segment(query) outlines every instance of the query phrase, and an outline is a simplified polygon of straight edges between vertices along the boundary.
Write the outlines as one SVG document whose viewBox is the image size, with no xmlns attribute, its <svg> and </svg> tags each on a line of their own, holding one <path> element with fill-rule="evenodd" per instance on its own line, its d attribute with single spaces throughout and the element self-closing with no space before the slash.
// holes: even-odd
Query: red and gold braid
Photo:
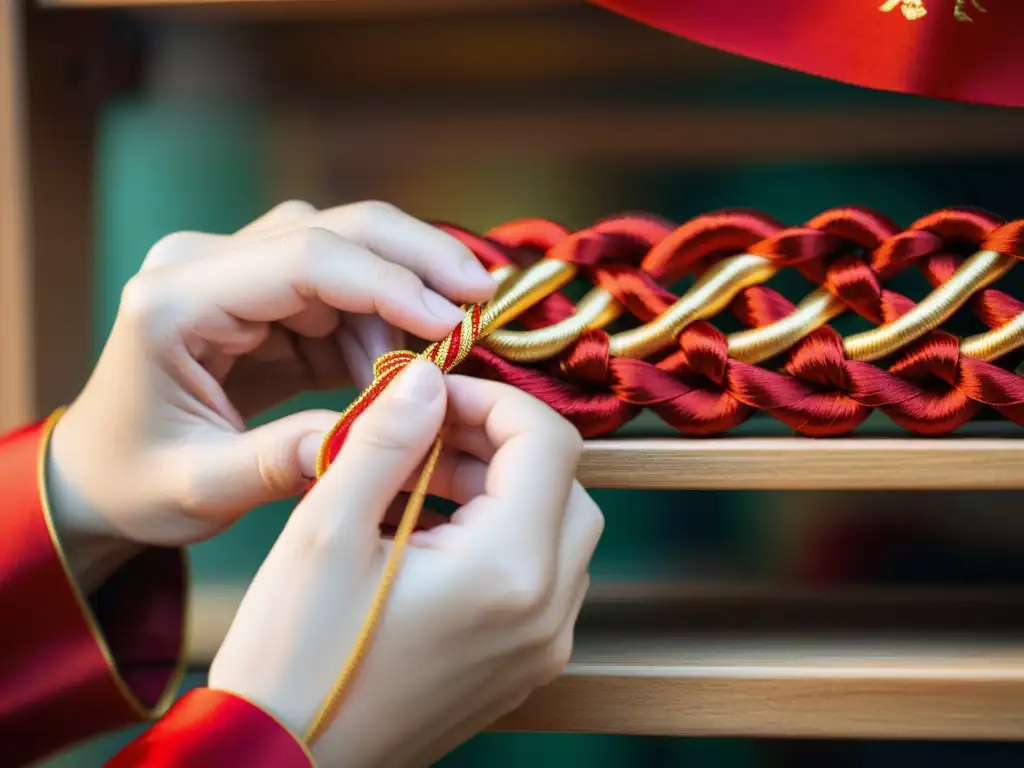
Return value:
<svg viewBox="0 0 1024 768">
<path fill-rule="evenodd" d="M 558 355 L 525 365 L 512 354 L 476 347 L 465 371 L 513 383 L 551 404 L 590 437 L 610 433 L 647 408 L 684 434 L 708 435 L 726 431 L 762 410 L 804 435 L 835 435 L 850 432 L 876 407 L 901 426 L 924 435 L 951 432 L 987 406 L 1021 424 L 1024 392 L 1020 378 L 991 362 L 1022 344 L 1013 322 L 1021 323 L 1022 303 L 988 284 L 1007 271 L 1020 252 L 1022 222 L 1006 223 L 976 211 L 949 209 L 930 214 L 902 231 L 880 214 L 859 207 L 828 210 L 801 227 L 785 228 L 760 214 L 734 210 L 703 216 L 665 233 L 639 260 L 621 258 L 635 221 L 649 234 L 652 218 L 631 216 L 607 220 L 566 238 L 589 243 L 590 253 L 583 273 L 609 292 L 639 321 L 655 320 L 680 299 L 661 286 L 690 271 L 699 275 L 742 251 L 762 257 L 778 269 L 792 268 L 816 285 L 831 305 L 825 321 L 848 309 L 885 328 L 915 308 L 915 303 L 882 283 L 914 264 L 935 288 L 946 286 L 977 250 L 1006 256 L 982 270 L 982 283 L 965 285 L 961 296 L 990 329 L 1003 329 L 1008 339 L 957 339 L 936 328 L 914 335 L 882 355 L 865 359 L 849 354 L 840 335 L 821 321 L 780 352 L 772 368 L 748 362 L 750 351 L 741 349 L 742 332 L 727 338 L 702 319 L 682 327 L 670 346 L 639 359 L 615 354 L 614 337 L 596 329 L 582 334 Z M 764 330 L 792 319 L 797 307 L 764 285 L 747 285 L 734 292 L 728 308 L 746 327 Z M 518 318 L 522 326 L 535 331 L 573 316 L 573 303 L 558 295 L 548 297 Z"/>
</svg>

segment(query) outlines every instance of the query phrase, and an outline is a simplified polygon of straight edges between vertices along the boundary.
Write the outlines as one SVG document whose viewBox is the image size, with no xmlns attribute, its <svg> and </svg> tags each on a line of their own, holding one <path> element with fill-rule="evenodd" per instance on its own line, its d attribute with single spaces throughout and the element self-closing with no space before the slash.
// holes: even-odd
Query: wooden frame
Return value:
<svg viewBox="0 0 1024 768">
<path fill-rule="evenodd" d="M 25 117 L 23 20 L 19 3 L 0 4 L 0 51 L 7 52 L 0 60 L 0 372 L 0 429 L 9 428 L 23 422 L 34 413 L 34 382 L 30 360 L 32 343 L 31 325 L 28 313 L 30 290 L 29 261 L 30 245 L 28 241 L 26 168 L 27 164 L 27 141 Z"/>
<path fill-rule="evenodd" d="M 880 596 L 765 595 L 713 596 L 741 617 L 770 609 L 808 622 L 783 630 L 766 619 L 732 626 L 710 607 L 708 596 L 677 595 L 654 601 L 649 591 L 632 595 L 642 612 L 596 594 L 581 632 L 576 656 L 566 675 L 499 725 L 507 729 L 698 735 L 829 737 L 1020 739 L 1024 734 L 1024 628 L 1006 617 L 1024 614 L 1021 595 L 911 595 L 892 601 L 879 615 Z M 164 13 L 184 4 L 195 14 L 215 10 L 226 24 L 237 6 L 251 19 L 291 18 L 295 14 L 486 10 L 524 6 L 517 0 L 393 0 L 385 5 L 371 0 L 246 0 L 49 0 L 42 4 L 0 3 L 0 428 L 27 421 L 75 395 L 88 369 L 89 293 L 81 290 L 91 279 L 91 157 L 97 97 L 105 85 L 111 54 L 104 46 L 101 19 L 114 8 L 159 6 Z M 591 487 L 703 489 L 938 489 L 987 490 L 1024 488 L 1024 446 L 1012 429 L 980 430 L 962 438 L 901 440 L 891 434 L 823 441 L 756 434 L 707 440 L 668 438 L 645 421 L 620 438 L 590 441 L 579 475 Z M 546 152 L 673 158 L 680 161 L 727 156 L 751 121 L 776 120 L 763 142 L 748 147 L 751 157 L 785 157 L 817 136 L 820 157 L 843 151 L 860 156 L 885 157 L 955 144 L 975 153 L 1024 149 L 1021 116 L 969 109 L 941 121 L 896 110 L 879 115 L 823 115 L 750 113 L 649 115 L 626 149 L 609 142 L 615 111 L 479 119 L 464 124 L 457 142 L 506 143 L 528 133 L 531 118 L 562 122 Z M 232 617 L 239 596 L 229 589 L 198 594 L 192 643 L 194 663 L 207 663 Z M 363 161 L 380 165 L 391 148 L 414 136 L 426 145 L 443 127 L 436 113 L 385 119 Z M 66 78 L 69 61 L 98 77 L 91 89 Z M 850 615 L 892 618 L 890 625 L 849 628 Z M 703 143 L 677 141 L 712 120 Z M 667 54 L 648 51 L 644 66 L 656 70 Z M 578 137 L 595 121 L 606 129 L 581 142 Z M 557 7 L 572 3 L 535 0 L 533 7 Z M 784 128 L 801 123 L 807 134 L 794 136 Z M 314 70 L 328 86 L 329 65 Z M 702 66 L 698 54 L 685 66 Z M 848 135 L 861 137 L 851 151 Z"/>
</svg>

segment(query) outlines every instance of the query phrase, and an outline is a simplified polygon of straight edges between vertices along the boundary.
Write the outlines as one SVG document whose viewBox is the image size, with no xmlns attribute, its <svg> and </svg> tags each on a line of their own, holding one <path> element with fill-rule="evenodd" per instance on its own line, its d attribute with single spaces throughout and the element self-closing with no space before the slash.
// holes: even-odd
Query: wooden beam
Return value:
<svg viewBox="0 0 1024 768">
<path fill-rule="evenodd" d="M 238 15 L 258 15 L 271 18 L 289 18 L 331 15 L 335 16 L 399 14 L 420 15 L 438 13 L 538 8 L 571 4 L 580 0 L 39 0 L 44 5 L 67 8 L 140 9 L 187 9 L 213 12 L 226 10 Z"/>
<path fill-rule="evenodd" d="M 92 346 L 93 155 L 99 108 L 111 82 L 107 66 L 116 50 L 104 36 L 106 14 L 81 14 L 36 8 L 33 3 L 26 13 L 26 43 L 29 150 L 29 204 L 27 209 L 31 242 L 32 285 L 30 294 L 32 331 L 33 409 L 36 417 L 72 400 L 83 386 L 91 366 Z"/>
<path fill-rule="evenodd" d="M 677 437 L 654 439 L 614 439 L 589 441 L 579 472 L 581 483 L 592 488 L 755 490 L 1015 490 L 1024 489 L 1024 441 L 1019 438 L 844 438 L 820 440 L 803 437 L 726 437 L 715 439 L 692 439 Z"/>
<path fill-rule="evenodd" d="M 553 684 L 536 692 L 521 708 L 496 724 L 496 730 L 694 736 L 1020 740 L 1024 731 L 1024 600 L 1020 590 L 935 590 L 900 593 L 836 591 L 717 594 L 713 591 L 645 596 L 634 588 L 609 600 L 596 582 L 578 625 L 573 659 L 564 674 Z M 195 598 L 190 659 L 197 668 L 209 664 L 225 633 L 240 599 L 240 589 L 199 589 Z"/>
<path fill-rule="evenodd" d="M 26 171 L 28 153 L 24 56 L 25 52 L 22 7 L 20 0 L 9 0 L 0 4 L 0 432 L 29 420 L 35 412 L 34 375 L 32 360 L 31 284 L 30 236 L 28 229 L 28 193 Z"/>
</svg>

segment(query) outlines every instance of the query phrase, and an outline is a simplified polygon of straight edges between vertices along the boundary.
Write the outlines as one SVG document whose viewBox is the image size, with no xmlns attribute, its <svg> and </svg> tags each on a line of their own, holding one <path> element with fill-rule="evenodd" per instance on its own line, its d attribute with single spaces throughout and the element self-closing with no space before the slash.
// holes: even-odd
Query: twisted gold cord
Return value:
<svg viewBox="0 0 1024 768">
<path fill-rule="evenodd" d="M 974 293 L 990 285 L 1010 271 L 1016 261 L 1015 257 L 991 251 L 981 251 L 966 260 L 950 278 L 909 311 L 895 321 L 872 330 L 851 336 L 844 340 L 844 349 L 850 360 L 873 361 L 887 356 L 938 327 L 967 302 Z"/>
<path fill-rule="evenodd" d="M 610 293 L 597 287 L 581 300 L 574 315 L 546 328 L 529 331 L 496 330 L 568 283 L 576 275 L 576 267 L 566 262 L 543 259 L 522 272 L 507 267 L 505 283 L 485 311 L 483 326 L 490 329 L 481 341 L 501 356 L 516 362 L 536 362 L 560 354 L 586 331 L 602 328 L 621 315 L 623 308 Z M 706 319 L 724 310 L 741 289 L 767 281 L 778 271 L 769 260 L 749 253 L 724 260 L 708 271 L 664 313 L 647 324 L 610 336 L 610 354 L 621 357 L 643 358 L 672 346 L 680 333 L 695 320 Z M 968 258 L 952 276 L 897 321 L 845 338 L 844 348 L 849 359 L 867 361 L 885 358 L 943 324 L 977 292 L 994 283 L 1012 269 L 1015 257 L 983 250 Z M 789 316 L 769 325 L 732 334 L 727 338 L 730 357 L 755 364 L 777 356 L 845 311 L 845 304 L 823 287 L 807 295 Z M 1024 316 L 1000 328 L 962 340 L 961 352 L 964 356 L 990 362 L 1024 345 Z"/>
<path fill-rule="evenodd" d="M 787 350 L 815 330 L 823 326 L 846 310 L 846 306 L 840 299 L 824 288 L 818 288 L 803 299 L 791 314 L 772 324 L 731 334 L 727 339 L 729 355 L 735 359 L 753 364 L 769 359 Z"/>
</svg>

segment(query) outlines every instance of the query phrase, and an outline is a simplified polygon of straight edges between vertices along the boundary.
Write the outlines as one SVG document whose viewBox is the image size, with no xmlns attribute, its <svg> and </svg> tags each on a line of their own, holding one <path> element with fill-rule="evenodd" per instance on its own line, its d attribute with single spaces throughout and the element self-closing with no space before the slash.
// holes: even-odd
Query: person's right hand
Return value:
<svg viewBox="0 0 1024 768">
<path fill-rule="evenodd" d="M 508 385 L 456 376 L 444 377 L 432 364 L 415 360 L 353 426 L 338 457 L 293 514 L 250 587 L 210 671 L 209 686 L 243 696 L 279 718 L 299 735 L 305 732 L 338 676 L 374 596 L 391 542 L 379 534 L 395 496 L 408 485 L 443 424 L 447 443 L 429 491 L 462 504 L 450 520 L 413 534 L 377 633 L 331 725 L 312 749 L 322 766 L 401 768 L 428 765 L 521 704 L 534 689 L 551 681 L 566 666 L 572 647 L 574 626 L 589 583 L 588 565 L 603 528 L 602 513 L 574 477 L 582 445 L 578 432 L 546 405 Z"/>
</svg>

